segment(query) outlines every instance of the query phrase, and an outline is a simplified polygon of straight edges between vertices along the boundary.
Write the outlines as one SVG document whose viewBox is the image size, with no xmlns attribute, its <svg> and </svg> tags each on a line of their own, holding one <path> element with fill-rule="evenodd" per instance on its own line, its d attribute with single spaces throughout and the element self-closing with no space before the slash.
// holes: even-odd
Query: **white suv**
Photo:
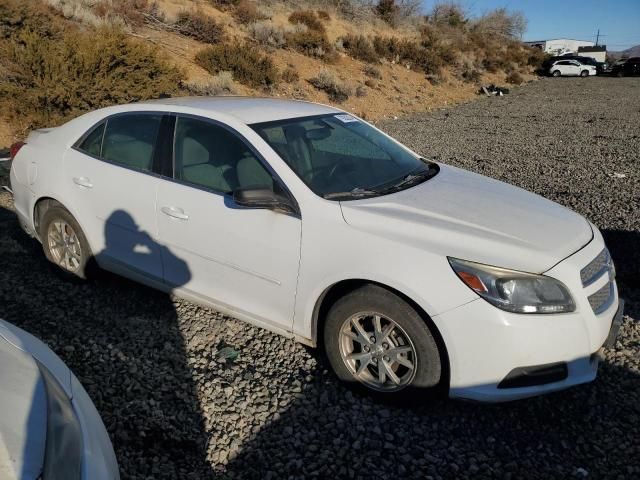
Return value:
<svg viewBox="0 0 640 480">
<path fill-rule="evenodd" d="M 16 211 L 23 228 L 41 240 L 46 257 L 68 273 L 84 278 L 93 264 L 229 314 L 312 346 L 322 344 L 338 377 L 386 396 L 445 384 L 451 396 L 493 401 L 514 399 L 556 390 L 595 379 L 600 348 L 615 337 L 622 313 L 611 260 L 598 229 L 576 213 L 524 190 L 460 169 L 427 161 L 359 118 L 327 106 L 281 99 L 231 98 L 178 98 L 112 107 L 88 113 L 60 127 L 33 132 L 23 146 L 15 145 L 11 177 Z"/>
<path fill-rule="evenodd" d="M 583 64 L 575 60 L 561 60 L 556 62 L 549 68 L 549 72 L 553 77 L 566 76 L 574 76 L 587 77 L 593 75 L 597 75 L 597 71 L 596 66 L 592 65 Z"/>
</svg>

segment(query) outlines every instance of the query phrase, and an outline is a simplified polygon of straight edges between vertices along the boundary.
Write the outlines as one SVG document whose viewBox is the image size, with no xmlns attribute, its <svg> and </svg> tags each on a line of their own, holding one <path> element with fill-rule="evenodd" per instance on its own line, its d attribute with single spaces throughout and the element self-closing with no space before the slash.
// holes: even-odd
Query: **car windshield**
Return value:
<svg viewBox="0 0 640 480">
<path fill-rule="evenodd" d="M 331 114 L 255 124 L 251 126 L 285 161 L 302 180 L 317 194 L 327 199 L 344 200 L 383 195 L 411 187 L 436 175 L 439 170 L 438 166 L 415 155 L 369 125 L 348 114 Z"/>
</svg>

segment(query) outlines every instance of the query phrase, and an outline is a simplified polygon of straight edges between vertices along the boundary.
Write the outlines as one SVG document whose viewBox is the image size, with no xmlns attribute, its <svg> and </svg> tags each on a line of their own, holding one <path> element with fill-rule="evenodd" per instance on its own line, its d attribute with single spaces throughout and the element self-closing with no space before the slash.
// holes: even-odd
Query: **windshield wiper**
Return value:
<svg viewBox="0 0 640 480">
<path fill-rule="evenodd" d="M 340 192 L 334 192 L 323 195 L 323 198 L 328 199 L 338 199 L 342 198 L 347 199 L 362 198 L 370 196 L 379 195 L 379 191 L 370 190 L 357 187 L 350 191 Z"/>
<path fill-rule="evenodd" d="M 430 167 L 429 168 L 418 173 L 410 173 L 404 176 L 399 182 L 389 186 L 389 187 L 379 190 L 379 193 L 388 193 L 401 190 L 408 187 L 422 182 L 434 176 L 438 172 L 438 168 Z"/>
</svg>

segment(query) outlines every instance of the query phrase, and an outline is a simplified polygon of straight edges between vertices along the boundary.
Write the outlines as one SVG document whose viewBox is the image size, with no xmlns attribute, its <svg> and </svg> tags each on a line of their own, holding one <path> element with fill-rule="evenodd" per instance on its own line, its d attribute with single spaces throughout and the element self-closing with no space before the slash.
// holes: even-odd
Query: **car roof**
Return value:
<svg viewBox="0 0 640 480">
<path fill-rule="evenodd" d="M 183 107 L 213 113 L 219 113 L 232 116 L 241 122 L 247 124 L 251 124 L 317 115 L 341 113 L 342 111 L 325 105 L 303 101 L 271 98 L 264 98 L 233 96 L 223 96 L 219 97 L 177 97 L 152 100 L 141 102 L 137 105 L 148 103 L 170 107 Z"/>
</svg>

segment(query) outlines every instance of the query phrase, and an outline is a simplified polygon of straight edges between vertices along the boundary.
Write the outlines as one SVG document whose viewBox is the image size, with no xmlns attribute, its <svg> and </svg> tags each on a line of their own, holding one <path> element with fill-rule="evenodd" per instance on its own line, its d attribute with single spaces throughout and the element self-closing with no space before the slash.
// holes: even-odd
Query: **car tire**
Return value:
<svg viewBox="0 0 640 480">
<path fill-rule="evenodd" d="M 44 252 L 47 259 L 56 266 L 56 270 L 66 277 L 85 280 L 89 277 L 93 258 L 89 245 L 83 232 L 76 220 L 62 205 L 55 205 L 47 210 L 40 221 L 39 234 Z"/>
<path fill-rule="evenodd" d="M 583 70 L 582 72 L 581 70 L 580 76 L 583 77 L 588 77 L 589 75 L 589 71 L 587 70 Z"/>
<path fill-rule="evenodd" d="M 559 70 L 556 70 L 552 72 L 552 76 L 555 77 L 560 77 L 561 73 Z"/>
<path fill-rule="evenodd" d="M 327 357 L 338 378 L 346 382 L 353 388 L 386 398 L 408 397 L 407 392 L 432 392 L 442 377 L 443 365 L 437 343 L 425 320 L 418 311 L 397 295 L 377 285 L 365 285 L 338 299 L 328 311 L 324 328 L 324 346 Z M 355 327 L 355 321 L 361 328 Z"/>
</svg>

